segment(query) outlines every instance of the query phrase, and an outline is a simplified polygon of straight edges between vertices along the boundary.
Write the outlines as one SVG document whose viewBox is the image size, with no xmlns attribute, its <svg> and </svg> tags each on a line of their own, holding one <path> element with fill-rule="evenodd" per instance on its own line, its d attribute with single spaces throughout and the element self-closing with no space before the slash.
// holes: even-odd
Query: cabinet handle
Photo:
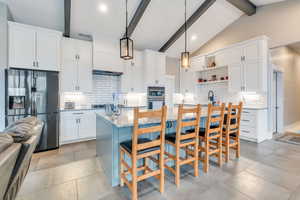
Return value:
<svg viewBox="0 0 300 200">
<path fill-rule="evenodd" d="M 242 130 L 242 132 L 246 133 L 250 133 L 250 131 Z"/>
<path fill-rule="evenodd" d="M 250 122 L 250 120 L 241 120 L 245 122 Z"/>
<path fill-rule="evenodd" d="M 39 67 L 39 63 L 40 62 L 36 61 L 36 66 Z"/>
<path fill-rule="evenodd" d="M 33 61 L 33 65 L 35 68 L 35 61 Z"/>
</svg>

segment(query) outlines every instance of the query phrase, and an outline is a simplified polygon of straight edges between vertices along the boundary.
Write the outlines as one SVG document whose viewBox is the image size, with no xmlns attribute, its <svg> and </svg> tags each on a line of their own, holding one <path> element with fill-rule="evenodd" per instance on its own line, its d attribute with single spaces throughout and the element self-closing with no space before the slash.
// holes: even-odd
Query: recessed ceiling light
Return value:
<svg viewBox="0 0 300 200">
<path fill-rule="evenodd" d="M 103 13 L 107 13 L 108 9 L 107 5 L 103 3 L 100 3 L 98 7 L 99 11 Z"/>
<path fill-rule="evenodd" d="M 195 41 L 197 39 L 197 35 L 192 35 L 191 38 L 192 41 Z"/>
</svg>

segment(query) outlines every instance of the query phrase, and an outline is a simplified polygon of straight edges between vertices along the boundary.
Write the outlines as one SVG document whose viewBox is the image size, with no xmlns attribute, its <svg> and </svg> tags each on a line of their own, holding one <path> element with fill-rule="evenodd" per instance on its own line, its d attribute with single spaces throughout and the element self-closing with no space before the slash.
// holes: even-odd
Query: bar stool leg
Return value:
<svg viewBox="0 0 300 200">
<path fill-rule="evenodd" d="M 209 164 L 209 143 L 208 138 L 205 142 L 205 148 L 204 163 L 204 172 L 206 173 L 208 172 Z"/>
<path fill-rule="evenodd" d="M 122 163 L 122 162 L 124 158 L 124 153 L 120 148 L 120 186 L 123 187 L 124 185 L 124 180 L 122 179 L 122 175 L 124 172 L 124 167 Z"/>
<path fill-rule="evenodd" d="M 194 160 L 195 158 L 194 163 L 194 176 L 197 177 L 199 176 L 199 163 L 198 159 L 199 155 L 199 152 L 197 146 L 198 148 L 198 143 L 197 141 L 194 147 Z"/>
<path fill-rule="evenodd" d="M 229 160 L 229 156 L 230 152 L 229 145 L 230 139 L 228 134 L 226 134 L 225 139 L 225 162 L 228 162 Z"/>
<path fill-rule="evenodd" d="M 236 137 L 237 142 L 236 140 L 237 143 L 236 150 L 236 157 L 239 158 L 240 156 L 240 138 L 238 137 Z"/>
<path fill-rule="evenodd" d="M 163 193 L 164 193 L 164 180 L 165 182 L 164 177 L 164 149 L 163 147 L 160 153 L 159 163 L 160 171 L 160 192 Z"/>
<path fill-rule="evenodd" d="M 180 162 L 179 164 L 180 160 L 180 151 L 179 147 L 176 147 L 176 155 L 175 168 L 176 172 L 175 177 L 175 182 L 177 187 L 181 186 L 180 185 Z"/>
<path fill-rule="evenodd" d="M 136 200 L 138 199 L 137 184 L 137 165 L 136 161 L 137 161 L 136 159 L 132 159 L 132 200 Z"/>
<path fill-rule="evenodd" d="M 219 151 L 218 156 L 218 163 L 221 168 L 222 164 L 222 135 L 220 135 L 218 139 L 218 147 Z"/>
</svg>

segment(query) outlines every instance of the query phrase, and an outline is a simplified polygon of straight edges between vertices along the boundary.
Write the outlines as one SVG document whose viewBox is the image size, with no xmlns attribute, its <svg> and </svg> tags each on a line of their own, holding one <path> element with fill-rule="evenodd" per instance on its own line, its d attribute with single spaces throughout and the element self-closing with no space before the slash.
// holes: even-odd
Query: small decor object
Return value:
<svg viewBox="0 0 300 200">
<path fill-rule="evenodd" d="M 185 51 L 181 53 L 181 67 L 187 69 L 185 68 L 189 68 L 190 66 L 190 54 L 187 50 L 187 23 L 186 16 L 187 18 L 186 9 L 186 0 L 185 1 L 185 25 L 184 23 L 185 31 Z"/>
<path fill-rule="evenodd" d="M 226 80 L 228 80 L 228 76 L 226 76 Z"/>
<path fill-rule="evenodd" d="M 202 83 L 203 81 L 202 77 L 201 79 L 200 77 L 198 80 L 199 83 Z"/>
<path fill-rule="evenodd" d="M 225 78 L 223 77 L 221 77 L 220 80 L 225 80 Z"/>
<path fill-rule="evenodd" d="M 211 57 L 207 57 L 206 60 L 207 68 L 211 68 L 216 67 L 215 58 L 215 56 L 209 56 Z"/>
<path fill-rule="evenodd" d="M 129 60 L 133 59 L 133 40 L 128 37 L 128 0 L 126 0 L 126 30 L 125 35 L 124 37 L 120 39 L 120 57 L 125 60 Z"/>
<path fill-rule="evenodd" d="M 210 80 L 215 81 L 217 80 L 217 76 L 216 75 L 212 75 L 212 79 Z"/>
</svg>

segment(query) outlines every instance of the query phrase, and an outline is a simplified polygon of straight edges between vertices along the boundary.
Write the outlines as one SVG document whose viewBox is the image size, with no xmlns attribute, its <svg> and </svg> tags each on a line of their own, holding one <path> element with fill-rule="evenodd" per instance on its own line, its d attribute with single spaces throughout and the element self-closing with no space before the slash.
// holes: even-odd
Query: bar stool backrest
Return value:
<svg viewBox="0 0 300 200">
<path fill-rule="evenodd" d="M 206 129 L 205 136 L 206 138 L 211 136 L 211 134 L 222 134 L 223 125 L 224 119 L 225 105 L 224 103 L 220 104 L 222 105 L 214 106 L 211 104 L 208 105 L 208 109 L 206 125 Z"/>
<path fill-rule="evenodd" d="M 243 104 L 241 101 L 238 105 L 234 105 L 231 103 L 229 103 L 227 110 L 226 117 L 225 118 L 226 122 L 225 123 L 226 131 L 237 130 L 239 130 L 240 126 L 241 116 L 243 105 Z M 239 134 L 239 131 L 237 131 L 237 134 Z"/>
<path fill-rule="evenodd" d="M 199 105 L 193 108 L 184 108 L 182 104 L 180 104 L 178 109 L 178 113 L 176 131 L 176 143 L 178 143 L 179 144 L 181 140 L 192 139 L 198 139 L 200 123 L 201 111 L 201 106 Z M 192 127 L 195 132 L 190 132 L 192 133 L 182 135 L 181 132 L 182 132 L 182 128 L 186 128 L 184 127 Z M 183 121 L 183 119 L 185 115 L 192 115 L 190 116 L 195 118 L 192 120 L 187 121 Z"/>
<path fill-rule="evenodd" d="M 160 110 L 148 111 L 139 112 L 139 108 L 134 108 L 134 122 L 132 138 L 132 152 L 135 156 L 136 155 L 138 151 L 154 147 L 159 146 L 163 147 L 164 143 L 165 135 L 166 122 L 167 110 L 167 106 L 163 106 Z M 138 144 L 138 140 L 139 136 L 149 134 L 159 132 L 161 136 L 157 139 L 150 141 L 152 142 L 147 142 L 140 144 Z M 159 125 L 151 126 L 152 127 L 140 128 L 139 125 L 139 120 L 142 119 L 146 119 L 144 118 L 151 119 L 159 119 Z"/>
</svg>

